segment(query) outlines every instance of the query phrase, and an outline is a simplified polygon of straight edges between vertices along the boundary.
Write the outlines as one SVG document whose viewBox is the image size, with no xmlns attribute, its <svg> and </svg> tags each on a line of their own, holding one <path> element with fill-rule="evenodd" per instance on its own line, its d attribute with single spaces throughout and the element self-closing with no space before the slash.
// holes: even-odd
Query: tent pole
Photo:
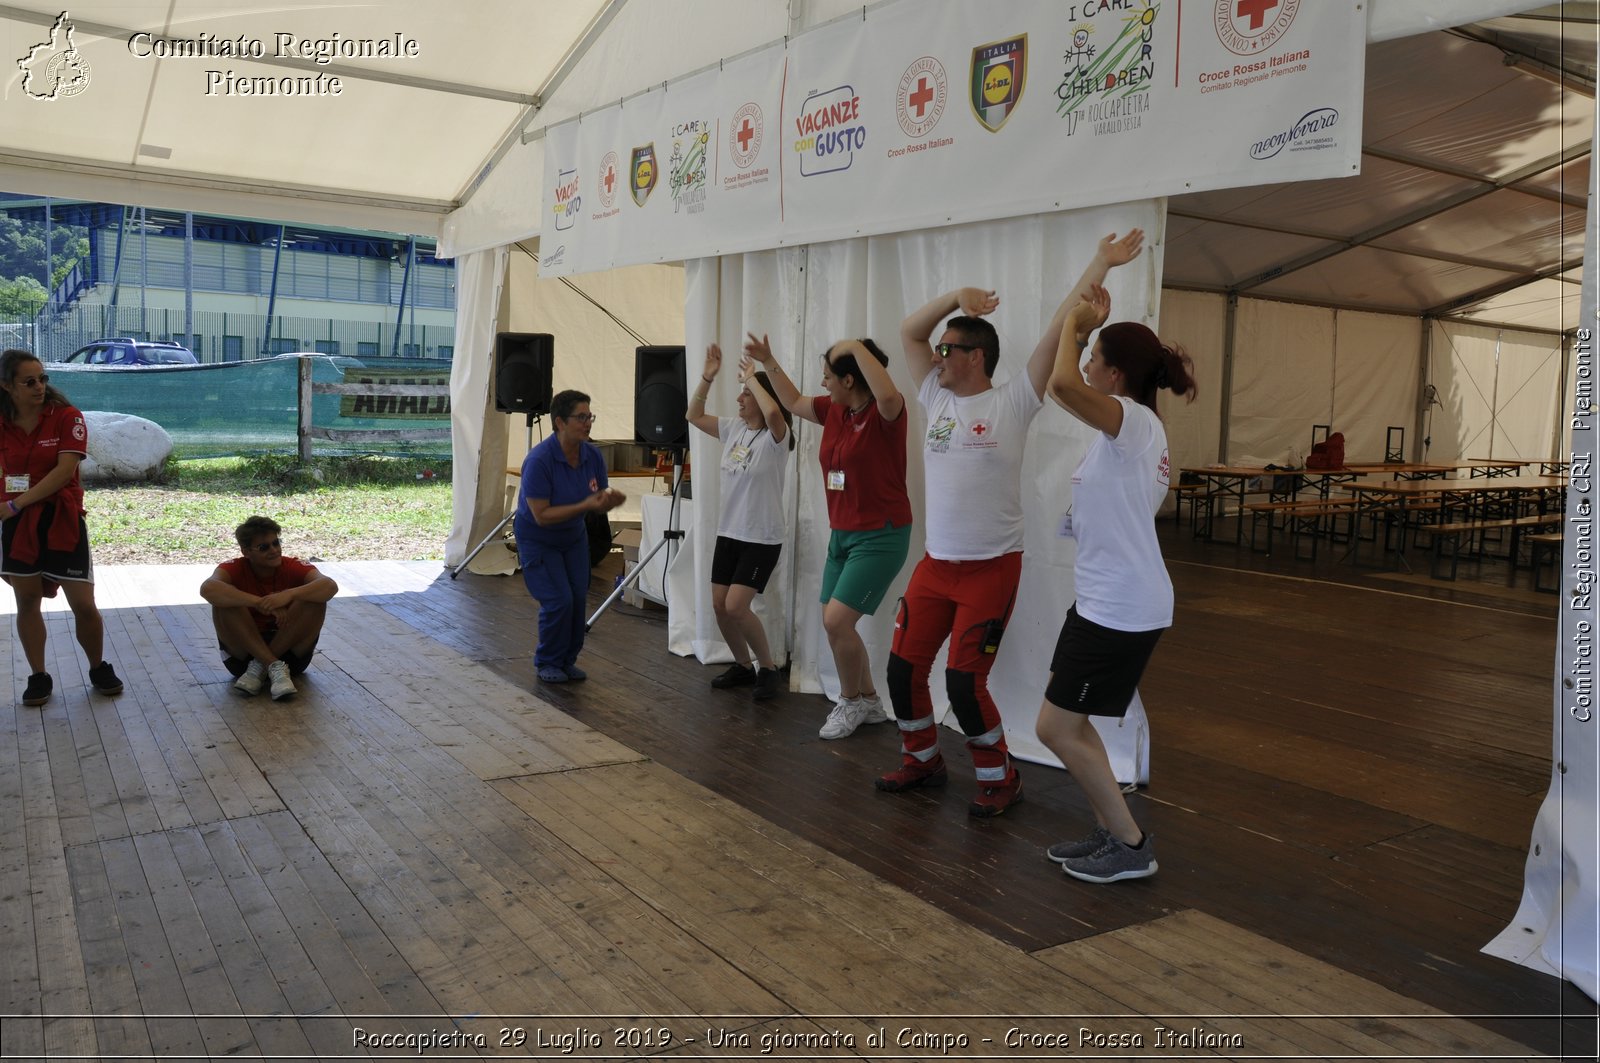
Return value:
<svg viewBox="0 0 1600 1063">
<path fill-rule="evenodd" d="M 1217 461 L 1226 465 L 1229 443 L 1229 424 L 1231 416 L 1231 398 L 1237 312 L 1239 297 L 1237 290 L 1227 292 L 1220 406 L 1220 419 Z"/>
<path fill-rule="evenodd" d="M 1419 369 L 1412 452 L 1412 461 L 1419 463 L 1426 461 L 1426 451 L 1431 442 L 1427 421 L 1436 393 L 1429 384 L 1433 319 L 1426 315 L 1421 318 L 1421 333 L 1419 341 Z"/>
</svg>

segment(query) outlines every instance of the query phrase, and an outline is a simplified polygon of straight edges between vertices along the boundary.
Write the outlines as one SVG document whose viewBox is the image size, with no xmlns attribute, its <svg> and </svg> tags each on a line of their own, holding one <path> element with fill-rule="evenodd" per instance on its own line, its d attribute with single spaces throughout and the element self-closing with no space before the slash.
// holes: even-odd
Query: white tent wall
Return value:
<svg viewBox="0 0 1600 1063">
<path fill-rule="evenodd" d="M 1162 290 L 1158 329 L 1164 342 L 1181 346 L 1192 356 L 1197 394 L 1193 403 L 1167 399 L 1161 413 L 1166 426 L 1172 468 L 1210 464 L 1216 460 L 1220 441 L 1227 297 L 1214 293 Z"/>
<path fill-rule="evenodd" d="M 1403 427 L 1407 457 L 1416 429 L 1422 326 L 1415 318 L 1343 310 L 1334 312 L 1335 345 L 1332 429 L 1345 434 L 1347 461 L 1384 460 L 1389 427 Z"/>
<path fill-rule="evenodd" d="M 1431 458 L 1499 457 L 1535 460 L 1557 457 L 1552 444 L 1558 433 L 1558 403 L 1562 392 L 1562 341 L 1557 335 L 1503 330 L 1454 322 L 1434 322 L 1431 331 L 1429 381 L 1437 390 L 1439 405 L 1433 407 L 1427 430 L 1433 441 L 1426 455 Z"/>
<path fill-rule="evenodd" d="M 467 356 L 454 359 L 450 382 L 452 422 L 452 526 L 444 547 L 446 563 L 454 566 L 502 518 L 504 474 L 497 469 L 480 467 L 479 454 L 500 452 L 504 446 L 502 417 L 493 413 L 491 349 L 510 294 L 505 287 L 508 255 L 506 247 L 468 254 L 458 259 L 457 350 Z"/>
<path fill-rule="evenodd" d="M 1162 226 L 1158 200 L 1133 204 L 697 261 L 688 265 L 687 343 L 693 353 L 718 340 L 727 359 L 748 330 L 769 335 L 775 354 L 805 393 L 818 392 L 822 352 L 841 337 L 873 336 L 890 356 L 891 375 L 908 396 L 908 489 L 915 513 L 925 513 L 920 443 L 925 425 L 900 348 L 897 329 L 905 314 L 944 292 L 966 285 L 993 287 L 1002 299 L 994 318 L 1003 350 L 997 383 L 1022 370 L 1055 309 L 1085 268 L 1100 236 L 1138 226 L 1155 236 Z M 1070 500 L 1070 478 L 1093 435 L 1048 401 L 1032 425 L 1023 472 L 1027 543 L 1019 597 L 991 679 L 991 689 L 1002 710 L 1013 751 L 1021 758 L 1056 763 L 1032 733 L 1059 625 L 1072 598 L 1072 545 L 1056 533 Z M 829 530 L 817 455 L 820 429 L 803 423 L 786 493 L 794 513 L 787 584 L 768 595 L 792 593 L 792 688 L 836 695 L 838 683 L 822 626 L 817 591 Z M 1139 260 L 1110 274 L 1114 318 L 1156 322 L 1161 261 L 1159 242 L 1153 239 Z M 703 589 L 708 581 L 718 491 L 715 443 L 695 434 L 695 583 Z M 726 660 L 704 590 L 673 606 L 670 627 L 690 627 L 677 652 L 693 652 L 703 660 Z M 911 553 L 883 608 L 860 625 L 881 683 L 893 625 L 893 605 L 922 555 L 923 529 L 914 527 Z M 710 408 L 730 410 L 734 385 L 719 377 Z M 935 670 L 935 701 L 942 704 L 942 663 Z"/>
</svg>

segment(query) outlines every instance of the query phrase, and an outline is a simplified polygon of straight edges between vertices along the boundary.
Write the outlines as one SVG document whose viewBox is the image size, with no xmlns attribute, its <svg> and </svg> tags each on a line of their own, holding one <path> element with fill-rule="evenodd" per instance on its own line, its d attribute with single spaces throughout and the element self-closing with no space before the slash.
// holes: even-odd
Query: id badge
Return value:
<svg viewBox="0 0 1600 1063">
<path fill-rule="evenodd" d="M 842 491 L 845 487 L 845 472 L 842 470 L 830 470 L 827 475 L 827 489 L 833 491 Z"/>
<path fill-rule="evenodd" d="M 7 474 L 4 479 L 4 489 L 7 494 L 15 495 L 27 491 L 31 485 L 29 474 Z"/>
<path fill-rule="evenodd" d="M 1063 517 L 1058 533 L 1061 538 L 1070 539 L 1075 539 L 1072 513 L 1070 508 Z"/>
<path fill-rule="evenodd" d="M 734 466 L 741 467 L 748 464 L 751 451 L 749 447 L 740 445 L 736 445 L 729 453 L 730 460 Z"/>
</svg>

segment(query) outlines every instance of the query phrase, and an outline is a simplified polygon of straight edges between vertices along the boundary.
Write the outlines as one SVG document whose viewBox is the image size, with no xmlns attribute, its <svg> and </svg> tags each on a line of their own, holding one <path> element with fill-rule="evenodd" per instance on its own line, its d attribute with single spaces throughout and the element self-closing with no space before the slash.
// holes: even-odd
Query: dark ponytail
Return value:
<svg viewBox="0 0 1600 1063">
<path fill-rule="evenodd" d="M 1193 402 L 1196 392 L 1192 361 L 1181 346 L 1163 344 L 1153 331 L 1143 324 L 1126 321 L 1105 326 L 1099 333 L 1100 352 L 1106 365 L 1122 372 L 1127 396 L 1156 411 L 1156 392 L 1163 387 Z"/>
</svg>

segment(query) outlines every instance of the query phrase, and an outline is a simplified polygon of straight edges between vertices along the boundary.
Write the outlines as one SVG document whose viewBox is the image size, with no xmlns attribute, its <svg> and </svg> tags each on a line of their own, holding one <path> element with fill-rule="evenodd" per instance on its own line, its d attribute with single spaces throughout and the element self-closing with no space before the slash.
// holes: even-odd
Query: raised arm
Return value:
<svg viewBox="0 0 1600 1063">
<path fill-rule="evenodd" d="M 773 439 L 781 443 L 787 437 L 788 425 L 783 416 L 783 411 L 767 391 L 754 377 L 756 370 L 754 361 L 747 357 L 742 359 L 738 368 L 738 379 L 745 387 L 759 407 L 767 427 Z"/>
<path fill-rule="evenodd" d="M 860 374 L 876 401 L 879 414 L 885 421 L 896 421 L 904 411 L 905 401 L 886 369 L 862 343 L 854 339 L 842 341 L 837 346 L 841 352 L 854 355 Z"/>
<path fill-rule="evenodd" d="M 932 333 L 939 323 L 959 309 L 968 316 L 984 316 L 996 310 L 999 301 L 994 291 L 971 287 L 966 287 L 941 295 L 906 318 L 902 323 L 900 331 L 902 344 L 913 379 L 919 386 L 933 367 L 934 352 L 930 343 Z"/>
<path fill-rule="evenodd" d="M 1106 236 L 1098 243 L 1095 255 L 1074 287 L 1063 300 L 1029 360 L 1028 373 L 1036 393 L 1042 398 L 1056 360 L 1063 333 L 1063 326 L 1069 312 L 1082 301 L 1092 287 L 1102 285 L 1111 269 L 1131 261 L 1141 252 L 1144 232 L 1136 227 L 1119 240 L 1114 233 Z"/>
<path fill-rule="evenodd" d="M 772 383 L 782 405 L 795 416 L 814 423 L 821 423 L 816 415 L 811 398 L 802 394 L 773 356 L 768 338 L 765 334 L 758 339 L 753 333 L 748 333 L 744 349 L 745 355 L 754 362 L 759 363 Z"/>
<path fill-rule="evenodd" d="M 1121 403 L 1111 396 L 1097 391 L 1088 384 L 1079 366 L 1081 354 L 1091 333 L 1106 321 L 1110 307 L 1109 294 L 1099 284 L 1093 284 L 1078 303 L 1069 309 L 1061 331 L 1053 369 L 1048 378 L 1048 394 L 1059 404 L 1088 425 L 1114 438 L 1120 434 L 1124 412 Z"/>
<path fill-rule="evenodd" d="M 718 344 L 711 344 L 708 348 L 700 380 L 692 392 L 688 404 L 686 418 L 689 423 L 712 438 L 720 438 L 718 418 L 707 414 L 705 408 L 709 388 L 713 382 L 721 366 L 722 355 Z"/>
</svg>

